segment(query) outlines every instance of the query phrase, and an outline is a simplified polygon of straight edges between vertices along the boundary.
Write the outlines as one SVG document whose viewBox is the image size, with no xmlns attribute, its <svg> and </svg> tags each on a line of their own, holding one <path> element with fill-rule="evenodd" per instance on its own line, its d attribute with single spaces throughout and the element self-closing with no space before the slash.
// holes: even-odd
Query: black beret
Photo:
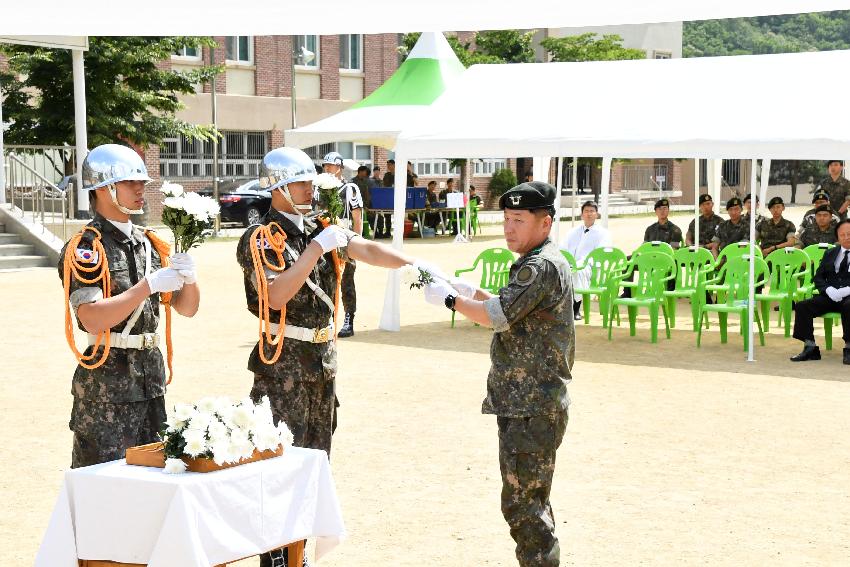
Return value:
<svg viewBox="0 0 850 567">
<path fill-rule="evenodd" d="M 828 167 L 833 163 L 838 163 L 843 166 L 843 160 L 827 160 L 827 167 Z"/>
<path fill-rule="evenodd" d="M 769 209 L 775 205 L 780 204 L 784 205 L 784 203 L 783 199 L 779 196 L 775 196 L 769 200 L 768 205 L 768 209 Z"/>
<path fill-rule="evenodd" d="M 826 204 L 819 206 L 815 208 L 815 214 L 822 212 L 827 212 L 831 214 L 832 214 L 832 210 L 830 206 Z"/>
<path fill-rule="evenodd" d="M 751 193 L 749 193 L 744 196 L 743 201 L 745 204 L 748 200 L 749 202 L 752 198 L 752 197 Z M 758 201 L 758 198 L 757 199 Z"/>
<path fill-rule="evenodd" d="M 742 202 L 740 198 L 736 197 L 733 197 L 727 201 L 726 208 L 727 210 L 733 207 L 738 206 L 742 206 Z"/>
<path fill-rule="evenodd" d="M 829 195 L 825 191 L 819 190 L 814 193 L 812 199 L 812 203 L 813 203 L 819 200 L 825 200 L 829 201 Z"/>
<path fill-rule="evenodd" d="M 544 208 L 553 208 L 555 201 L 557 190 L 551 185 L 547 183 L 536 181 L 532 181 L 519 184 L 505 192 L 499 199 L 499 209 L 532 210 Z"/>
<path fill-rule="evenodd" d="M 655 202 L 654 209 L 657 209 L 661 207 L 669 207 L 669 200 L 666 198 L 662 198 Z"/>
<path fill-rule="evenodd" d="M 699 197 L 699 203 L 700 205 L 706 202 L 712 202 L 712 197 L 708 194 L 701 194 Z"/>
</svg>

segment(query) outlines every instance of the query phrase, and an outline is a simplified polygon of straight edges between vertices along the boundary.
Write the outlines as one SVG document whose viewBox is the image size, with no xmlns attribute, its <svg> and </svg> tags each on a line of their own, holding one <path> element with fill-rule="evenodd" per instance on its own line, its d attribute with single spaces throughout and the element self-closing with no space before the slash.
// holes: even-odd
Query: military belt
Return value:
<svg viewBox="0 0 850 567">
<path fill-rule="evenodd" d="M 119 333 L 111 332 L 108 342 L 111 348 L 146 350 L 157 348 L 159 346 L 160 338 L 158 334 L 154 333 L 148 333 L 124 336 Z M 98 335 L 88 334 L 88 341 L 89 345 L 95 345 L 97 341 Z"/>
<path fill-rule="evenodd" d="M 286 324 L 284 327 L 284 337 L 305 342 L 318 343 L 324 343 L 334 339 L 335 335 L 333 322 L 326 327 L 322 328 L 307 328 Z M 271 323 L 270 327 L 270 331 L 275 335 L 279 334 L 280 326 L 276 323 Z"/>
</svg>

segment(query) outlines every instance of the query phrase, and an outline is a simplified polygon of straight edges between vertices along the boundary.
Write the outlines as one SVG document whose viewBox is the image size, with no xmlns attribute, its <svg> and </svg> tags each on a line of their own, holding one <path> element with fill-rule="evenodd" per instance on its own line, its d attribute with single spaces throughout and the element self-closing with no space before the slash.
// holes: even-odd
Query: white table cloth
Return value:
<svg viewBox="0 0 850 567">
<path fill-rule="evenodd" d="M 344 539 L 345 530 L 326 453 L 318 450 L 289 447 L 283 456 L 211 473 L 164 474 L 161 469 L 128 465 L 121 460 L 68 471 L 35 563 L 36 567 L 78 567 L 78 558 L 146 564 L 150 567 L 208 567 L 233 561 L 308 538 L 316 538 L 316 559 L 320 558 Z"/>
</svg>

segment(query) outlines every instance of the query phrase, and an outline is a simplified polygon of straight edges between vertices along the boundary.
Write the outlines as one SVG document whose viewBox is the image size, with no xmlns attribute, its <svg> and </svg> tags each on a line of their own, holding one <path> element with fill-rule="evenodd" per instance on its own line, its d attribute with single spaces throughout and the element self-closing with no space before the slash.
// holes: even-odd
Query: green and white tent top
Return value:
<svg viewBox="0 0 850 567">
<path fill-rule="evenodd" d="M 351 141 L 393 149 L 398 135 L 401 131 L 416 125 L 424 110 L 440 96 L 452 82 L 464 72 L 464 68 L 441 32 L 427 32 L 422 34 L 405 61 L 383 85 L 349 109 L 304 127 L 285 131 L 285 145 L 303 148 L 338 141 Z"/>
</svg>

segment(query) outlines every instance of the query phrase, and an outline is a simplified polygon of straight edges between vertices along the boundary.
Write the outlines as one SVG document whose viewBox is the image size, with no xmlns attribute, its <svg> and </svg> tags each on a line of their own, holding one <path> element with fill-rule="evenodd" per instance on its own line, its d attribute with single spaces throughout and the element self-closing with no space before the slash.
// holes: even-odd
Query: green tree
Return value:
<svg viewBox="0 0 850 567">
<path fill-rule="evenodd" d="M 632 48 L 626 48 L 622 46 L 622 38 L 615 34 L 599 36 L 593 33 L 587 33 L 576 36 L 556 37 L 549 37 L 542 40 L 541 45 L 550 55 L 553 62 L 574 62 L 620 60 L 645 59 L 647 54 L 644 50 Z"/>
<path fill-rule="evenodd" d="M 445 37 L 461 63 L 466 67 L 477 64 L 520 63 L 534 61 L 534 52 L 531 45 L 533 32 L 520 32 L 513 30 L 476 32 L 472 42 L 463 43 L 454 36 Z M 417 32 L 404 34 L 399 50 L 405 59 L 419 38 L 421 34 Z"/>
<path fill-rule="evenodd" d="M 222 68 L 205 66 L 189 72 L 177 72 L 160 68 L 159 64 L 181 48 L 215 45 L 211 38 L 191 37 L 91 37 L 85 57 L 85 75 L 88 140 L 90 146 L 123 141 L 140 146 L 157 145 L 166 137 L 180 134 L 201 139 L 210 139 L 217 134 L 211 125 L 195 125 L 176 118 L 175 113 L 183 107 L 177 95 L 194 93 L 196 84 L 210 81 Z M 17 144 L 74 145 L 74 113 L 72 65 L 70 51 L 4 44 L 0 50 L 9 58 L 9 71 L 0 77 L 7 98 L 4 104 L 4 118 L 14 122 L 6 134 L 7 143 Z"/>
</svg>

